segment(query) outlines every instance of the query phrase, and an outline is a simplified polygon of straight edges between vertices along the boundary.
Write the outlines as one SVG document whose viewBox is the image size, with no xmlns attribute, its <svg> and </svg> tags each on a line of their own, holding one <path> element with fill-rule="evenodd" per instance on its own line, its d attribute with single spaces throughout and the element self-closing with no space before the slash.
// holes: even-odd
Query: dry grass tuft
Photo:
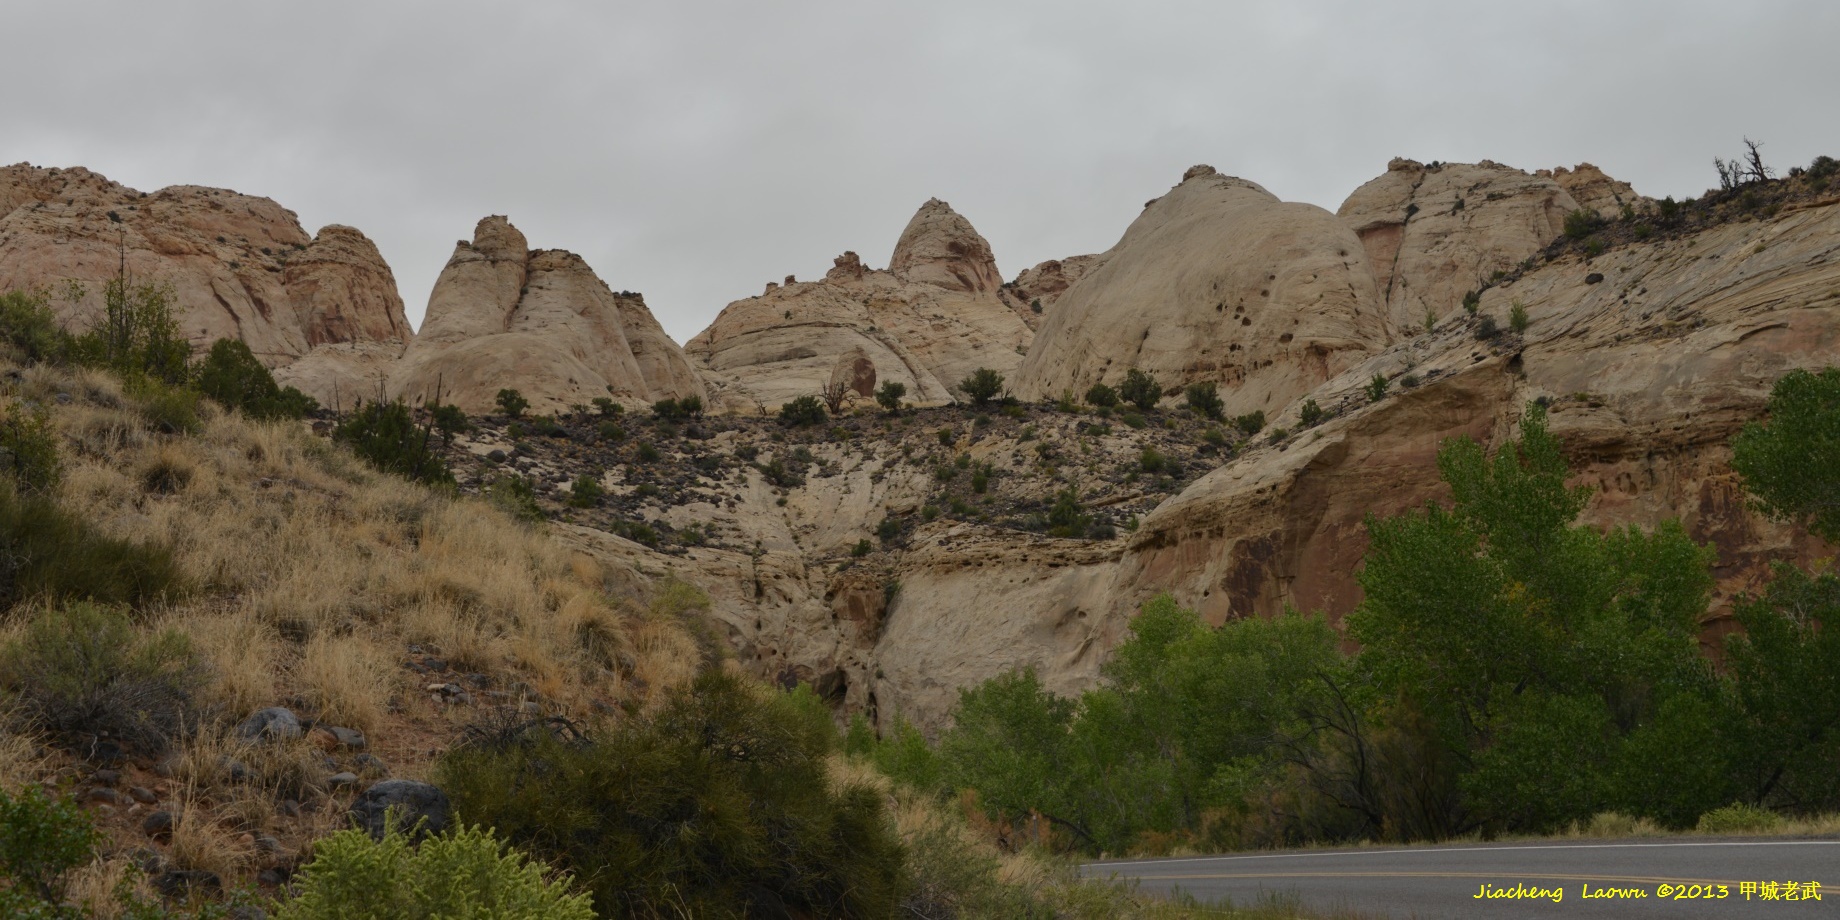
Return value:
<svg viewBox="0 0 1840 920">
<path fill-rule="evenodd" d="M 188 796 L 173 807 L 174 823 L 169 855 L 172 862 L 178 869 L 209 871 L 224 879 L 234 878 L 253 865 L 257 856 L 254 846 L 239 841 L 240 832 L 223 827 L 195 800 Z"/>
<path fill-rule="evenodd" d="M 372 639 L 361 635 L 331 636 L 322 633 L 313 637 L 307 644 L 294 668 L 291 685 L 317 713 L 320 721 L 373 733 L 382 721 L 396 684 L 396 665 Z"/>
<path fill-rule="evenodd" d="M 117 920 L 126 915 L 126 909 L 116 895 L 125 887 L 146 903 L 157 903 L 158 896 L 145 876 L 128 856 L 99 857 L 67 876 L 66 900 L 84 908 L 82 916 L 96 920 Z"/>
</svg>

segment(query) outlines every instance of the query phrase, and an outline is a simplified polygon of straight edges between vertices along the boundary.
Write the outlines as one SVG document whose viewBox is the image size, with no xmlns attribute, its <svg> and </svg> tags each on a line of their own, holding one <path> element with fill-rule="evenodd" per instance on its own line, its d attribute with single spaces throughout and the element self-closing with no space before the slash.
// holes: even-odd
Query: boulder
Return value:
<svg viewBox="0 0 1840 920">
<path fill-rule="evenodd" d="M 449 825 L 451 809 L 448 797 L 439 788 L 427 783 L 400 779 L 380 781 L 366 789 L 352 804 L 349 814 L 354 823 L 375 838 L 382 839 L 389 820 L 395 820 L 398 827 L 411 830 L 415 836 L 437 835 L 445 831 Z"/>
<path fill-rule="evenodd" d="M 246 741 L 283 741 L 301 738 L 303 734 L 302 722 L 291 710 L 281 707 L 271 707 L 257 711 L 237 726 L 237 736 Z"/>
</svg>

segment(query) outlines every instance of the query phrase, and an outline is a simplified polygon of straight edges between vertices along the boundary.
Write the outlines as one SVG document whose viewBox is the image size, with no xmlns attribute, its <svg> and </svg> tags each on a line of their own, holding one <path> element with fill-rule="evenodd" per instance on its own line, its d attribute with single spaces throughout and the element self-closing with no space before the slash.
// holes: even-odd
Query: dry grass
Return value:
<svg viewBox="0 0 1840 920">
<path fill-rule="evenodd" d="M 375 733 L 380 725 L 396 685 L 396 667 L 375 639 L 361 635 L 337 636 L 319 632 L 308 641 L 294 668 L 292 686 L 323 722 Z"/>
<path fill-rule="evenodd" d="M 28 735 L 0 732 L 0 791 L 15 793 L 44 776 L 50 765 L 50 759 L 36 739 Z M 0 724 L 14 721 L 0 717 Z"/>
<path fill-rule="evenodd" d="M 173 810 L 172 840 L 167 852 L 172 864 L 181 870 L 200 870 L 214 873 L 223 879 L 236 878 L 255 863 L 257 853 L 252 843 L 244 842 L 242 832 L 224 827 L 197 801 L 188 797 L 177 802 Z"/>
<path fill-rule="evenodd" d="M 66 900 L 85 909 L 83 916 L 97 920 L 117 920 L 125 914 L 125 908 L 117 896 L 125 887 L 147 903 L 157 902 L 158 896 L 144 875 L 127 855 L 111 857 L 99 857 L 87 865 L 67 875 Z"/>
</svg>

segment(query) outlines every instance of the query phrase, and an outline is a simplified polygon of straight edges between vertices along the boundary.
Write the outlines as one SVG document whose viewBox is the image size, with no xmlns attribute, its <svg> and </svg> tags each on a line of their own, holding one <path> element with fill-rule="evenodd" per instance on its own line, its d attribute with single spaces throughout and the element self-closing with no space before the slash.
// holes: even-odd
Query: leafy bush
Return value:
<svg viewBox="0 0 1840 920">
<path fill-rule="evenodd" d="M 635 447 L 634 454 L 636 462 L 649 463 L 658 461 L 661 455 L 657 448 L 649 441 L 641 441 Z"/>
<path fill-rule="evenodd" d="M 1168 459 L 1151 447 L 1145 447 L 1141 453 L 1139 465 L 1142 472 L 1154 474 L 1163 471 Z"/>
<path fill-rule="evenodd" d="M 568 503 L 571 507 L 586 508 L 597 506 L 606 495 L 606 491 L 597 477 L 587 474 L 582 474 L 573 481 Z"/>
<path fill-rule="evenodd" d="M 959 388 L 971 401 L 974 406 L 984 406 L 1001 393 L 1004 385 L 1004 377 L 994 370 L 987 368 L 979 368 L 960 382 Z"/>
<path fill-rule="evenodd" d="M 408 406 L 400 400 L 362 404 L 349 416 L 339 422 L 333 433 L 334 439 L 350 445 L 355 453 L 379 469 L 427 484 L 453 484 L 453 476 L 439 455 L 430 449 L 432 430 L 417 425 Z"/>
<path fill-rule="evenodd" d="M 1368 383 L 1364 386 L 1363 391 L 1370 402 L 1377 402 L 1383 399 L 1389 387 L 1390 382 L 1384 374 L 1375 373 Z M 1491 318 L 1484 317 L 1485 321 Z"/>
<path fill-rule="evenodd" d="M 1510 328 L 1517 334 L 1525 333 L 1529 325 L 1529 318 L 1525 305 L 1516 300 L 1511 306 L 1510 317 Z"/>
<path fill-rule="evenodd" d="M 626 431 L 621 425 L 612 421 L 602 421 L 598 427 L 597 432 L 600 438 L 604 441 L 615 443 L 623 441 L 626 437 Z"/>
<path fill-rule="evenodd" d="M 854 545 L 851 552 L 852 556 L 858 558 L 864 557 L 873 552 L 874 547 L 872 541 L 864 537 Z"/>
<path fill-rule="evenodd" d="M 1247 436 L 1255 434 L 1263 428 L 1266 422 L 1265 416 L 1262 410 L 1256 410 L 1253 412 L 1238 416 L 1232 420 L 1232 424 L 1243 434 Z"/>
<path fill-rule="evenodd" d="M 608 397 L 595 397 L 591 402 L 598 414 L 606 419 L 624 414 L 624 407 L 614 400 Z"/>
<path fill-rule="evenodd" d="M 191 346 L 181 333 L 173 309 L 174 292 L 170 286 L 151 283 L 132 284 L 123 276 L 108 282 L 104 290 L 104 313 L 91 328 L 71 342 L 71 354 L 83 363 L 108 367 L 128 379 L 146 377 L 170 386 L 184 385 L 189 378 Z M 82 297 L 82 286 L 72 286 L 73 297 Z"/>
<path fill-rule="evenodd" d="M 69 873 L 89 863 L 104 838 L 96 832 L 84 811 L 70 799 L 52 799 L 36 788 L 28 788 L 15 798 L 0 788 L 0 881 L 0 916 L 23 918 L 68 918 L 76 920 L 81 914 L 64 906 Z"/>
<path fill-rule="evenodd" d="M 1148 374 L 1137 368 L 1131 368 L 1116 392 L 1121 399 L 1137 407 L 1140 411 L 1147 412 L 1152 410 L 1162 398 L 1163 392 L 1162 386 Z"/>
<path fill-rule="evenodd" d="M 436 404 L 431 411 L 431 421 L 434 428 L 441 434 L 444 444 L 451 447 L 453 439 L 459 434 L 469 431 L 472 427 L 465 413 L 460 407 L 450 404 Z"/>
<path fill-rule="evenodd" d="M 1473 316 L 1478 312 L 1480 306 L 1481 296 L 1481 291 L 1477 290 L 1472 290 L 1464 295 L 1462 302 L 1462 306 L 1466 313 Z"/>
<path fill-rule="evenodd" d="M 1771 391 L 1766 421 L 1749 423 L 1734 441 L 1732 465 L 1765 510 L 1780 519 L 1804 522 L 1808 529 L 1832 541 L 1840 541 L 1840 474 L 1831 459 L 1840 455 L 1840 369 L 1830 367 L 1817 372 L 1798 369 L 1780 378 Z"/>
<path fill-rule="evenodd" d="M 1474 332 L 1475 337 L 1479 340 L 1487 341 L 1498 337 L 1501 332 L 1498 322 L 1492 315 L 1482 315 L 1479 319 Z M 1374 395 L 1370 389 L 1370 396 Z"/>
<path fill-rule="evenodd" d="M 1076 489 L 1070 487 L 1058 493 L 1045 518 L 1047 532 L 1052 536 L 1071 538 L 1083 537 L 1093 521 L 1091 516 L 1086 514 Z"/>
<path fill-rule="evenodd" d="M 1563 231 L 1565 237 L 1574 240 L 1582 240 L 1594 234 L 1601 226 L 1603 221 L 1595 211 L 1584 208 L 1579 208 L 1568 213 L 1564 218 Z"/>
<path fill-rule="evenodd" d="M 158 545 L 142 545 L 103 535 L 86 522 L 63 509 L 49 495 L 18 495 L 10 486 L 0 485 L 0 610 L 29 598 L 64 599 L 89 599 L 106 604 L 126 604 L 139 608 L 182 593 L 182 579 L 170 549 Z"/>
<path fill-rule="evenodd" d="M 804 427 L 821 424 L 826 420 L 826 412 L 822 402 L 817 396 L 806 395 L 797 397 L 781 406 L 778 415 L 781 424 L 791 427 Z"/>
<path fill-rule="evenodd" d="M 515 844 L 576 874 L 604 917 L 688 916 L 724 918 L 764 915 L 889 917 L 907 888 L 903 854 L 875 789 L 835 785 L 827 776 L 826 759 L 837 743 L 827 709 L 809 693 L 771 694 L 713 669 L 671 695 L 659 712 L 607 726 L 588 740 L 571 744 L 538 729 L 504 742 L 459 747 L 442 759 L 435 773 L 459 811 L 495 828 Z"/>
<path fill-rule="evenodd" d="M 200 392 L 227 408 L 237 409 L 249 417 L 262 419 L 299 418 L 318 408 L 316 401 L 293 387 L 281 388 L 268 369 L 257 360 L 247 345 L 240 340 L 224 338 L 216 341 L 198 367 L 195 381 Z"/>
<path fill-rule="evenodd" d="M 891 414 L 897 413 L 901 407 L 902 400 L 906 392 L 905 384 L 892 380 L 882 382 L 875 392 L 875 400 L 885 411 Z"/>
<path fill-rule="evenodd" d="M 1217 385 L 1213 382 L 1202 382 L 1189 385 L 1185 391 L 1186 403 L 1190 409 L 1210 419 L 1220 419 L 1223 411 L 1223 402 L 1217 391 Z"/>
<path fill-rule="evenodd" d="M 498 841 L 490 830 L 463 826 L 447 834 L 426 839 L 415 846 L 393 825 L 379 841 L 360 829 L 348 829 L 314 841 L 313 860 L 304 867 L 294 884 L 298 894 L 278 905 L 276 920 L 432 920 L 461 917 L 489 920 L 593 920 L 595 915 L 588 895 L 570 893 L 571 881 L 565 877 L 551 880 L 549 868 Z"/>
<path fill-rule="evenodd" d="M 61 465 L 58 455 L 58 435 L 47 411 L 42 406 L 29 410 L 24 406 L 15 404 L 0 419 L 0 462 L 11 475 L 14 486 L 19 492 L 27 494 L 54 491 L 61 478 Z"/>
<path fill-rule="evenodd" d="M 545 517 L 536 499 L 535 490 L 527 479 L 515 473 L 509 473 L 491 480 L 481 490 L 490 503 L 516 518 L 528 521 L 540 521 Z"/>
<path fill-rule="evenodd" d="M 68 337 L 60 327 L 42 292 L 16 291 L 0 293 L 0 342 L 16 351 L 27 362 L 55 361 L 63 357 L 69 348 Z"/>
<path fill-rule="evenodd" d="M 1306 398 L 1300 409 L 1300 422 L 1304 428 L 1313 427 L 1321 422 L 1327 414 L 1313 398 Z"/>
<path fill-rule="evenodd" d="M 1097 407 L 1108 408 L 1116 406 L 1119 402 L 1119 396 L 1115 389 L 1103 383 L 1096 383 L 1085 393 L 1085 402 Z"/>
<path fill-rule="evenodd" d="M 669 398 L 655 401 L 652 407 L 652 411 L 654 418 L 669 420 L 684 418 L 686 414 L 677 399 Z"/>
<path fill-rule="evenodd" d="M 505 416 L 512 419 L 520 418 L 530 406 L 529 401 L 515 388 L 503 388 L 496 393 L 495 401 Z"/>
<path fill-rule="evenodd" d="M 131 376 L 126 379 L 126 391 L 135 404 L 139 416 L 149 430 L 170 435 L 196 434 L 203 425 L 199 415 L 200 396 L 196 391 L 184 385 L 169 384 L 155 377 Z"/>
<path fill-rule="evenodd" d="M 1700 833 L 1718 834 L 1764 833 L 1775 829 L 1782 824 L 1782 817 L 1767 809 L 1741 802 L 1721 807 L 1707 812 L 1699 818 L 1696 828 Z"/>
<path fill-rule="evenodd" d="M 805 479 L 802 469 L 795 465 L 790 465 L 783 459 L 777 457 L 766 463 L 756 463 L 755 467 L 767 482 L 779 488 L 794 488 L 804 485 Z"/>
<path fill-rule="evenodd" d="M 119 745 L 129 753 L 158 755 L 185 725 L 195 725 L 194 696 L 206 680 L 206 669 L 184 634 L 172 629 L 146 636 L 139 633 L 121 609 L 78 603 L 44 609 L 26 628 L 22 636 L 0 651 L 0 680 L 10 690 L 22 716 L 72 750 L 86 753 L 105 740 Z"/>
</svg>

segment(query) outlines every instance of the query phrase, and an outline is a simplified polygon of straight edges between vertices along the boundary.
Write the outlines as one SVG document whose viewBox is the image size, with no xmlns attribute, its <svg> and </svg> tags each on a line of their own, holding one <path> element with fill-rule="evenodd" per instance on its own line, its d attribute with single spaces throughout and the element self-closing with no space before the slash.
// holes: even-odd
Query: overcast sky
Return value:
<svg viewBox="0 0 1840 920">
<path fill-rule="evenodd" d="M 655 2 L 7 2 L 0 62 L 0 162 L 89 167 L 137 189 L 200 183 L 271 197 L 297 212 L 310 233 L 328 222 L 355 225 L 379 243 L 416 324 L 451 246 L 484 214 L 507 213 L 535 247 L 578 251 L 614 289 L 638 290 L 679 342 L 701 330 L 723 306 L 789 274 L 818 278 L 846 248 L 882 268 L 910 214 L 929 196 L 947 200 L 990 240 L 1005 278 L 1044 259 L 1108 249 L 1142 207 L 1197 162 L 1258 182 L 1281 197 L 1333 208 L 1394 156 L 1465 162 L 1489 158 L 1527 169 L 1593 162 L 1652 196 L 1694 196 L 1716 182 L 1710 158 L 1735 153 L 1748 133 L 1781 168 L 1840 151 L 1839 2 L 1802 2 L 1221 2 Z"/>
</svg>

